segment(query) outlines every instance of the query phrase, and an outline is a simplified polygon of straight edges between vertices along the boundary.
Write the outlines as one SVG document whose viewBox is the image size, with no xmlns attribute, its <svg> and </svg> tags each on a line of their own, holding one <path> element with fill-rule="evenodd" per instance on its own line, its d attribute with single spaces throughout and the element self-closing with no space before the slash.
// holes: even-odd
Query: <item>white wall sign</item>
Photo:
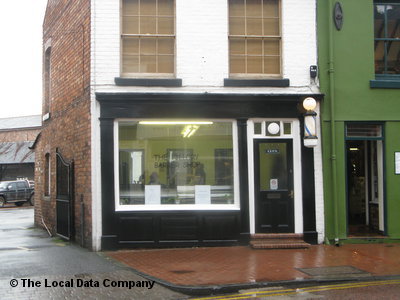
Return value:
<svg viewBox="0 0 400 300">
<path fill-rule="evenodd" d="M 195 185 L 195 203 L 198 204 L 211 204 L 211 186 L 209 185 Z"/>
<path fill-rule="evenodd" d="M 160 205 L 161 203 L 161 186 L 159 185 L 145 185 L 145 204 L 148 205 Z"/>
<path fill-rule="evenodd" d="M 395 152 L 395 174 L 400 174 L 400 152 Z"/>
</svg>

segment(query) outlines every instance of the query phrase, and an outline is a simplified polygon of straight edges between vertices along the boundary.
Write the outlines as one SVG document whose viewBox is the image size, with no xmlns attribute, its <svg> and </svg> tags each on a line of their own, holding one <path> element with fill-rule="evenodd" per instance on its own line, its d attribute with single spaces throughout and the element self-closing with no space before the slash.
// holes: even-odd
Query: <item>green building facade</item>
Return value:
<svg viewBox="0 0 400 300">
<path fill-rule="evenodd" d="M 337 1 L 329 0 L 317 0 L 318 30 L 318 51 L 319 77 L 321 90 L 325 95 L 321 110 L 321 137 L 323 148 L 323 156 L 326 242 L 335 243 L 362 242 L 388 242 L 400 239 L 400 89 L 400 1 L 346 0 Z"/>
</svg>

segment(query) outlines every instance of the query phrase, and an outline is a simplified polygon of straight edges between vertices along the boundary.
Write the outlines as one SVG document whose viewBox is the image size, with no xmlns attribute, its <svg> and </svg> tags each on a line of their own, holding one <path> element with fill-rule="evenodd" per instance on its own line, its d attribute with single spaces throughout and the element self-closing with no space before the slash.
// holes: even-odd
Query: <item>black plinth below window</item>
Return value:
<svg viewBox="0 0 400 300">
<path fill-rule="evenodd" d="M 224 86 L 227 87 L 289 87 L 290 83 L 289 79 L 237 79 L 228 78 L 224 79 Z"/>
<path fill-rule="evenodd" d="M 181 87 L 182 85 L 182 79 L 172 78 L 128 78 L 116 77 L 115 80 L 115 84 L 118 86 L 145 86 L 150 87 L 148 86 L 175 87 Z"/>
</svg>

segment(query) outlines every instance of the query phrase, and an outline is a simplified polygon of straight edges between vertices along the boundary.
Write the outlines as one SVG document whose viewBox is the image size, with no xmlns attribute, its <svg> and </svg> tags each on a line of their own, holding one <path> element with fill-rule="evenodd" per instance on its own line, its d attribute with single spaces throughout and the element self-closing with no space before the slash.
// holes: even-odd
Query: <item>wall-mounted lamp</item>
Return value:
<svg viewBox="0 0 400 300">
<path fill-rule="evenodd" d="M 304 114 L 304 146 L 309 148 L 317 146 L 318 140 L 316 129 L 317 128 L 316 119 L 317 113 L 313 110 L 316 108 L 317 104 L 315 99 L 311 97 L 308 97 L 303 100 L 303 107 L 306 111 Z"/>
</svg>

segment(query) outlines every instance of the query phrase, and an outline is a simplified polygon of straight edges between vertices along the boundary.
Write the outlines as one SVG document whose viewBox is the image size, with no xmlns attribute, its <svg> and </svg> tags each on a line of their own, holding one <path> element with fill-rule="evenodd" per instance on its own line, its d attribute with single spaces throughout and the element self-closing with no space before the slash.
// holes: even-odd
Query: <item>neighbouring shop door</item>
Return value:
<svg viewBox="0 0 400 300">
<path fill-rule="evenodd" d="M 56 228 L 57 234 L 65 239 L 71 240 L 73 234 L 73 167 L 73 162 L 67 163 L 63 158 L 60 153 L 56 153 L 56 189 L 57 187 L 56 196 Z"/>
<path fill-rule="evenodd" d="M 264 139 L 262 140 L 254 140 L 255 174 L 255 185 L 256 233 L 287 233 L 294 232 L 294 203 L 293 180 L 293 144 L 291 139 Z"/>
</svg>

